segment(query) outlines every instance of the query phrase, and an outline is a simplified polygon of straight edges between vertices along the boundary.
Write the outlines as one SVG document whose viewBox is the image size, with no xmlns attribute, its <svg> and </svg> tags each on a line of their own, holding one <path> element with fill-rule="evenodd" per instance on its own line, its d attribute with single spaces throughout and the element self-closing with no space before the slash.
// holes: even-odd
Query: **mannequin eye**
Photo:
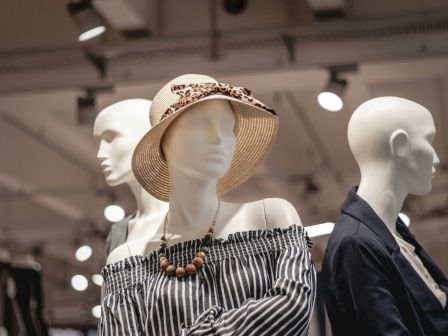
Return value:
<svg viewBox="0 0 448 336">
<path fill-rule="evenodd" d="M 432 132 L 426 136 L 427 139 L 429 143 L 433 143 L 433 142 L 435 138 L 435 132 Z"/>
<path fill-rule="evenodd" d="M 105 141 L 109 143 L 113 141 L 116 136 L 116 133 L 112 131 L 105 131 L 102 136 L 102 137 Z"/>
</svg>

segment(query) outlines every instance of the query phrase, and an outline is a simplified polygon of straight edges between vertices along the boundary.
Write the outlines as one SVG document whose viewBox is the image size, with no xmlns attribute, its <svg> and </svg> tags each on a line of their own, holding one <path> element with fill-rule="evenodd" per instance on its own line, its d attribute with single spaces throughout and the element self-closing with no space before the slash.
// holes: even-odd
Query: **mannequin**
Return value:
<svg viewBox="0 0 448 336">
<path fill-rule="evenodd" d="M 281 199 L 267 199 L 244 204 L 220 202 L 220 195 L 248 178 L 257 164 L 264 158 L 271 146 L 277 129 L 277 118 L 274 112 L 252 97 L 249 90 L 224 84 L 204 75 L 183 75 L 165 85 L 154 98 L 150 113 L 152 128 L 140 141 L 134 152 L 132 164 L 134 174 L 142 186 L 158 199 L 169 199 L 169 211 L 159 226 L 160 239 L 138 239 L 129 243 L 131 255 L 122 261 L 106 265 L 103 271 L 106 293 L 102 307 L 103 314 L 99 327 L 99 335 L 180 335 L 187 336 L 222 334 L 240 336 L 306 334 L 315 296 L 315 273 L 308 250 L 309 242 L 296 211 L 289 202 Z"/>
<path fill-rule="evenodd" d="M 131 241 L 141 236 L 152 238 L 156 232 L 163 216 L 167 210 L 167 204 L 156 199 L 145 191 L 137 182 L 132 172 L 131 164 L 132 152 L 139 140 L 150 128 L 148 117 L 148 113 L 151 103 L 148 99 L 129 99 L 112 104 L 101 111 L 96 118 L 94 126 L 94 134 L 100 141 L 97 157 L 101 164 L 107 184 L 112 187 L 125 183 L 129 186 L 136 201 L 137 211 L 129 221 L 126 240 Z M 108 258 L 107 263 L 119 261 L 130 254 L 112 251 Z"/>
<path fill-rule="evenodd" d="M 387 226 L 391 233 L 396 234 L 396 220 L 406 197 L 410 194 L 417 195 L 426 195 L 431 191 L 435 170 L 440 161 L 432 146 L 436 131 L 432 116 L 426 108 L 412 101 L 396 97 L 383 97 L 370 100 L 362 105 L 353 113 L 348 126 L 348 139 L 351 150 L 357 162 L 361 172 L 361 181 L 357 192 L 374 210 Z M 379 120 L 387 120 L 387 122 L 378 124 Z M 379 125 L 376 127 L 365 127 L 365 125 Z M 376 108 L 379 104 L 383 105 L 381 109 Z"/>
<path fill-rule="evenodd" d="M 208 225 L 211 221 L 218 206 L 218 196 L 216 192 L 217 179 L 229 169 L 235 145 L 235 137 L 233 133 L 235 118 L 229 104 L 222 101 L 206 101 L 197 105 L 193 111 L 184 114 L 175 120 L 162 140 L 162 148 L 170 169 L 171 190 L 169 206 L 168 220 L 169 240 L 173 244 L 203 236 Z M 278 198 L 269 198 L 244 204 L 230 203 L 221 201 L 220 210 L 217 216 L 214 237 L 224 239 L 233 232 L 241 231 L 271 229 L 275 227 L 288 227 L 292 222 L 302 226 L 299 216 L 294 208 L 288 201 Z M 158 235 L 146 236 L 129 242 L 129 249 L 133 255 L 145 255 L 158 248 L 164 217 L 159 216 L 159 221 L 156 225 L 159 229 Z M 128 246 L 123 245 L 116 249 L 112 255 L 129 256 Z M 204 124 L 208 125 L 207 129 L 198 126 Z M 109 258 L 108 263 L 112 263 L 114 258 Z M 204 121 L 204 115 L 210 118 Z M 204 113 L 209 110 L 213 113 Z M 204 158 L 204 153 L 208 153 Z"/>
<path fill-rule="evenodd" d="M 341 207 L 342 213 L 329 240 L 323 263 L 322 271 L 325 279 L 325 290 L 327 307 L 334 335 L 446 335 L 448 331 L 448 315 L 445 310 L 448 281 L 444 275 L 398 216 L 407 195 L 425 195 L 431 191 L 434 175 L 439 159 L 432 145 L 436 131 L 432 116 L 426 108 L 412 101 L 397 97 L 378 97 L 361 104 L 352 115 L 348 127 L 348 141 L 361 173 L 360 185 L 352 189 Z"/>
</svg>

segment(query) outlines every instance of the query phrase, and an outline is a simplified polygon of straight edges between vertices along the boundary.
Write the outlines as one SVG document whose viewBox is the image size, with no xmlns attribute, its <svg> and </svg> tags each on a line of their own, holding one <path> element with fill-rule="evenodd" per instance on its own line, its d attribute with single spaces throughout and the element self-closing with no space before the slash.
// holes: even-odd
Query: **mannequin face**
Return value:
<svg viewBox="0 0 448 336">
<path fill-rule="evenodd" d="M 432 144 L 435 136 L 436 131 L 432 117 L 428 114 L 422 117 L 419 123 L 408 136 L 407 139 L 403 138 L 404 142 L 400 145 L 402 154 L 397 153 L 400 158 L 398 161 L 400 165 L 400 170 L 402 170 L 405 181 L 408 186 L 410 194 L 419 195 L 424 195 L 430 192 L 432 188 L 432 180 L 434 177 L 435 169 L 440 162 Z"/>
<path fill-rule="evenodd" d="M 204 180 L 217 179 L 222 176 L 229 170 L 235 149 L 236 139 L 234 132 L 235 118 L 234 114 L 228 102 L 224 100 L 208 100 L 197 104 L 182 113 L 168 128 L 162 140 L 162 148 L 170 170 L 177 170 L 188 176 L 198 179 Z"/>
<path fill-rule="evenodd" d="M 378 97 L 361 104 L 351 117 L 348 129 L 348 138 L 351 149 L 360 168 L 363 180 L 370 180 L 371 185 L 383 180 L 395 185 L 395 189 L 404 194 L 424 195 L 431 191 L 433 174 L 440 161 L 432 145 L 436 131 L 431 113 L 423 106 L 407 99 L 396 97 Z"/>
<path fill-rule="evenodd" d="M 100 162 L 106 181 L 109 186 L 116 186 L 125 183 L 131 183 L 135 178 L 132 172 L 131 162 L 133 152 L 138 142 L 149 129 L 148 111 L 149 111 L 151 102 L 143 99 L 130 99 L 112 105 L 101 111 L 96 118 L 94 128 L 94 134 L 100 141 L 97 157 Z"/>
</svg>

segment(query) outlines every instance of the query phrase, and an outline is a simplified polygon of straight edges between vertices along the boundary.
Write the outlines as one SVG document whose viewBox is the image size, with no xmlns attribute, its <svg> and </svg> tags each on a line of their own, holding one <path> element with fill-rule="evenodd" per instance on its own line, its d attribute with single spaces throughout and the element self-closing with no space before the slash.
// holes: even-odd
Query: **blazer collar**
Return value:
<svg viewBox="0 0 448 336">
<path fill-rule="evenodd" d="M 395 250 L 399 250 L 399 247 L 390 231 L 385 224 L 366 201 L 364 200 L 356 193 L 358 188 L 357 186 L 351 188 L 344 203 L 341 206 L 341 211 L 348 214 L 362 222 L 372 230 L 385 244 L 390 253 Z M 397 224 L 397 228 L 402 225 L 406 227 L 399 217 Z"/>
</svg>

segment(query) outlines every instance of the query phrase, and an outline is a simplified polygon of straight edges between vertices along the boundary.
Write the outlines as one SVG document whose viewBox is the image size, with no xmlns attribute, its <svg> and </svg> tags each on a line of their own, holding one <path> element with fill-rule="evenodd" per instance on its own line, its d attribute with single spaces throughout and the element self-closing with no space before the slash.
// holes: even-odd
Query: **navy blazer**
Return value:
<svg viewBox="0 0 448 336">
<path fill-rule="evenodd" d="M 377 335 L 448 336 L 448 308 L 444 308 L 420 277 L 400 252 L 399 247 L 389 230 L 368 204 L 356 194 L 357 187 L 353 187 L 341 207 L 342 212 L 329 239 L 322 266 L 322 272 L 325 301 L 334 336 L 358 335 L 356 336 Z M 404 240 L 413 245 L 417 254 L 430 274 L 444 292 L 448 294 L 448 281 L 436 264 L 420 245 L 402 221 L 397 219 L 397 230 Z"/>
</svg>

